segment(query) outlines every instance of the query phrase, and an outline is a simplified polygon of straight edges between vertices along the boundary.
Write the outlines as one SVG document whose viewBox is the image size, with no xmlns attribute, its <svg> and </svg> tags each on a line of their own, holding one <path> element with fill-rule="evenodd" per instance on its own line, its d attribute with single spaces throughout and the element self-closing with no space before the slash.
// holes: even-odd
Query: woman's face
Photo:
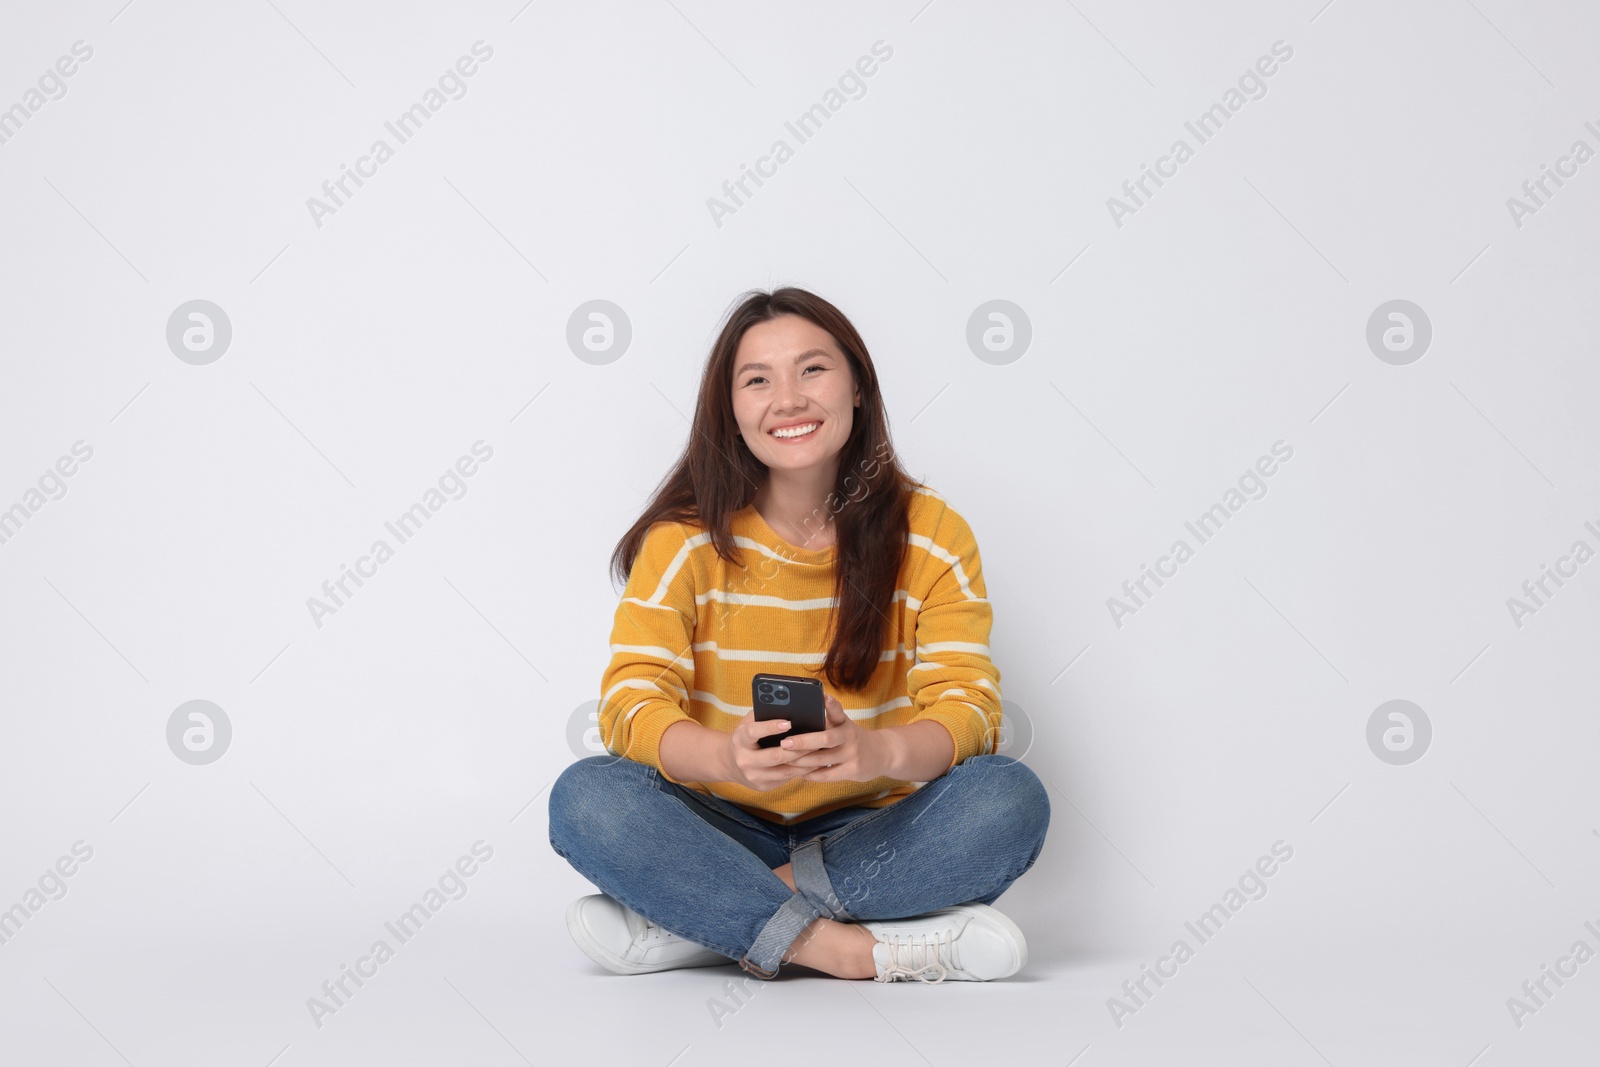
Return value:
<svg viewBox="0 0 1600 1067">
<path fill-rule="evenodd" d="M 854 385 L 850 364 L 828 332 L 801 316 L 785 314 L 746 329 L 733 362 L 732 403 L 740 433 L 756 458 L 774 470 L 800 471 L 835 462 L 849 436 L 860 394 Z M 772 432 L 783 427 L 804 430 L 809 423 L 817 426 L 798 437 L 782 438 Z"/>
</svg>

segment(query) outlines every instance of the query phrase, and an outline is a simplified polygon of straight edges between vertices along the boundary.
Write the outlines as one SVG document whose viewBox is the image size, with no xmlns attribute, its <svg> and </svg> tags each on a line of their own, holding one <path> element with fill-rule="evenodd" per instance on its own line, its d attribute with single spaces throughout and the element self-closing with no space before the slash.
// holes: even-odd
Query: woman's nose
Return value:
<svg viewBox="0 0 1600 1067">
<path fill-rule="evenodd" d="M 787 411 L 802 401 L 798 383 L 785 379 L 778 382 L 775 387 L 773 402 L 775 408 Z"/>
</svg>

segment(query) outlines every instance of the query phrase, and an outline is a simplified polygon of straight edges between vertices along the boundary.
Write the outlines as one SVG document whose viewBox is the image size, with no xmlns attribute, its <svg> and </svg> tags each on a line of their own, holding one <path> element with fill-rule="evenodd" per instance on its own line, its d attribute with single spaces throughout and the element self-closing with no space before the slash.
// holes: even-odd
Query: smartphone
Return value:
<svg viewBox="0 0 1600 1067">
<path fill-rule="evenodd" d="M 796 734 L 826 730 L 826 711 L 822 683 L 817 679 L 758 672 L 752 679 L 752 701 L 756 721 L 786 719 L 792 723 L 788 731 L 758 738 L 758 747 L 775 747 L 783 738 Z"/>
</svg>

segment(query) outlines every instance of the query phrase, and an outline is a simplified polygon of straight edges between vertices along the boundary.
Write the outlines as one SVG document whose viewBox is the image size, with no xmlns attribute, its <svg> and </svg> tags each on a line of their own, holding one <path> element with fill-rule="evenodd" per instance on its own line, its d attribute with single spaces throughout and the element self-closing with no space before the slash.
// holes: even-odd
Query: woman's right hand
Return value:
<svg viewBox="0 0 1600 1067">
<path fill-rule="evenodd" d="M 760 738 L 789 731 L 791 723 L 787 720 L 756 720 L 753 708 L 727 736 L 729 748 L 726 754 L 732 781 L 756 791 L 766 791 L 782 785 L 806 772 L 808 768 L 789 766 L 798 753 L 776 746 L 764 748 L 757 745 Z"/>
</svg>

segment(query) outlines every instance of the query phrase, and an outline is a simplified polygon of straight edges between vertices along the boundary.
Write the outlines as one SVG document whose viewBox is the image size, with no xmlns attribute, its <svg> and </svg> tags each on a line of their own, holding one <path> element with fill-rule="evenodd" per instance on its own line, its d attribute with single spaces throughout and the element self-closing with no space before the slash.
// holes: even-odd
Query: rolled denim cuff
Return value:
<svg viewBox="0 0 1600 1067">
<path fill-rule="evenodd" d="M 746 956 L 738 961 L 741 968 L 763 980 L 775 977 L 784 954 L 806 928 L 820 916 L 819 910 L 800 894 L 793 894 L 785 901 L 764 926 Z"/>
<path fill-rule="evenodd" d="M 799 845 L 791 854 L 791 868 L 797 892 L 813 904 L 819 911 L 821 915 L 836 921 L 850 921 L 851 917 L 836 893 L 823 863 L 821 837 L 815 837 Z"/>
</svg>

